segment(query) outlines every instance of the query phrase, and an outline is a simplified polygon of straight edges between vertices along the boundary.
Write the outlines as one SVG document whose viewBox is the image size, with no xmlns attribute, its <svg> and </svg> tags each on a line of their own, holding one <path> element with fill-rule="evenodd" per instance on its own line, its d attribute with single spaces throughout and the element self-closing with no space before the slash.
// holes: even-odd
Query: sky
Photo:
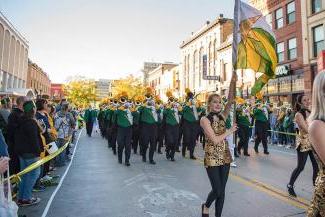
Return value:
<svg viewBox="0 0 325 217">
<path fill-rule="evenodd" d="M 52 82 L 63 82 L 70 76 L 84 76 L 96 79 L 117 79 L 127 75 L 140 73 L 144 61 L 171 62 L 180 63 L 180 43 L 189 37 L 191 33 L 201 28 L 207 20 L 215 20 L 221 12 L 226 17 L 232 18 L 234 0 L 0 0 L 0 10 L 29 42 L 29 58 L 49 74 Z"/>
</svg>

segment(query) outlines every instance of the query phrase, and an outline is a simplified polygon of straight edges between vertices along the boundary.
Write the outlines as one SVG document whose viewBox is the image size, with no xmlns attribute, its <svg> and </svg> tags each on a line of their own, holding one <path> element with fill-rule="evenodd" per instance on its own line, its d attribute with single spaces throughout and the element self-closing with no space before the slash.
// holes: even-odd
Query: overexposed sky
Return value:
<svg viewBox="0 0 325 217">
<path fill-rule="evenodd" d="M 167 61 L 180 62 L 180 51 L 179 46 L 181 42 L 190 36 L 191 32 L 197 30 L 208 20 L 214 20 L 221 12 L 226 17 L 232 17 L 234 0 L 0 0 L 0 9 L 29 42 L 29 58 L 36 63 L 49 74 L 52 82 L 63 82 L 68 76 L 79 75 L 90 77 L 96 79 L 101 78 L 116 79 L 131 73 L 136 73 L 140 71 L 144 61 Z"/>
</svg>

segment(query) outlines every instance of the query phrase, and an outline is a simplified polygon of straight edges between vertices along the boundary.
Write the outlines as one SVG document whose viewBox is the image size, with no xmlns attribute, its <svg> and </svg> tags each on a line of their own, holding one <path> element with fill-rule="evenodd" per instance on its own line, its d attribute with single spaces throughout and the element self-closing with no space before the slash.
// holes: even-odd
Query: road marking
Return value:
<svg viewBox="0 0 325 217">
<path fill-rule="evenodd" d="M 83 128 L 80 132 L 75 145 L 74 148 L 74 150 L 69 164 L 67 168 L 58 185 L 55 190 L 52 194 L 45 208 L 41 217 L 46 217 L 50 207 L 54 199 L 54 198 L 58 191 L 61 187 L 64 180 L 70 168 L 74 158 L 77 148 L 81 134 L 83 130 Z"/>
<path fill-rule="evenodd" d="M 288 193 L 278 189 L 270 185 L 260 182 L 256 180 L 250 179 L 230 172 L 229 177 L 230 175 L 230 178 L 247 186 L 249 186 L 255 189 L 265 193 L 271 196 L 289 204 L 298 208 L 305 210 L 307 210 L 309 206 L 309 201 L 303 198 L 299 197 L 295 198 L 288 196 Z M 203 160 L 198 158 L 199 159 L 195 160 L 201 164 L 205 164 Z"/>
</svg>

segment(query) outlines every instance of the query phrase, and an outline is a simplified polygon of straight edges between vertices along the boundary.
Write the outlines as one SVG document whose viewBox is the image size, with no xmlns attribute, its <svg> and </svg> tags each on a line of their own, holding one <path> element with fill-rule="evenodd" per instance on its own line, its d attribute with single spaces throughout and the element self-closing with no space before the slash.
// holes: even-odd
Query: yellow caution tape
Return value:
<svg viewBox="0 0 325 217">
<path fill-rule="evenodd" d="M 283 132 L 279 131 L 269 130 L 268 131 L 277 133 L 282 134 L 294 136 L 298 136 L 298 134 L 294 133 Z"/>
<path fill-rule="evenodd" d="M 294 136 L 298 136 L 298 134 L 294 133 L 283 132 L 281 131 L 268 130 L 266 131 L 273 132 L 281 134 L 289 135 Z M 249 126 L 249 128 L 254 128 L 254 126 Z"/>
<path fill-rule="evenodd" d="M 60 147 L 56 152 L 43 158 L 32 164 L 26 168 L 22 171 L 16 174 L 12 175 L 11 175 L 9 179 L 14 183 L 19 182 L 21 176 L 30 172 L 33 170 L 34 170 L 47 162 L 51 160 L 60 154 L 66 149 L 70 142 L 70 139 L 66 142 L 64 146 Z"/>
</svg>

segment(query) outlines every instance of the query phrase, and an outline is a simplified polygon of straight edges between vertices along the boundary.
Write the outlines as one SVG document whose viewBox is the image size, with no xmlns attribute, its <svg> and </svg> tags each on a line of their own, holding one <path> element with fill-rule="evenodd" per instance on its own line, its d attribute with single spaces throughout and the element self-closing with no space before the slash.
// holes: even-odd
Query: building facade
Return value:
<svg viewBox="0 0 325 217">
<path fill-rule="evenodd" d="M 162 63 L 162 64 L 157 67 L 157 68 L 153 70 L 148 73 L 148 85 L 154 89 L 156 95 L 158 95 L 163 101 L 167 101 L 167 99 L 166 94 L 167 90 L 171 90 L 176 94 L 175 96 L 179 97 L 179 93 L 177 84 L 179 80 L 179 75 L 178 64 L 172 63 Z"/>
<path fill-rule="evenodd" d="M 303 5 L 301 0 L 250 0 L 249 2 L 263 13 L 268 23 L 271 25 L 276 37 L 276 49 L 278 60 L 278 66 L 276 70 L 276 78 L 269 81 L 263 90 L 265 96 L 266 96 L 273 102 L 279 105 L 286 103 L 293 104 L 299 94 L 306 92 L 310 92 L 311 87 L 310 84 L 310 72 L 306 69 L 303 58 L 304 51 L 303 44 L 305 40 L 302 35 L 302 9 Z"/>
<path fill-rule="evenodd" d="M 305 87 L 309 93 L 312 88 L 314 78 L 318 72 L 317 63 L 317 58 L 321 51 L 325 49 L 325 0 L 301 0 L 302 29 L 303 47 L 303 59 L 305 75 Z"/>
<path fill-rule="evenodd" d="M 220 65 L 218 50 L 231 34 L 233 27 L 233 22 L 231 19 L 223 18 L 222 14 L 217 19 L 212 22 L 207 21 L 205 25 L 198 31 L 194 33 L 180 45 L 181 53 L 181 61 L 180 92 L 185 93 L 185 88 L 189 88 L 197 94 L 199 99 L 205 101 L 206 95 L 211 92 L 221 93 L 221 85 L 220 80 L 225 65 L 226 74 L 229 78 L 228 73 L 231 75 L 231 52 L 229 59 Z M 205 80 L 209 76 L 214 76 L 215 80 Z"/>
<path fill-rule="evenodd" d="M 27 88 L 28 88 L 32 89 L 35 93 L 37 95 L 45 95 L 50 96 L 51 94 L 51 82 L 48 74 L 41 69 L 37 64 L 29 60 L 28 63 L 27 82 Z"/>
<path fill-rule="evenodd" d="M 112 80 L 106 79 L 100 79 L 96 81 L 95 80 L 96 92 L 96 99 L 100 101 L 101 100 L 108 97 L 112 97 Z"/>
<path fill-rule="evenodd" d="M 142 68 L 143 75 L 142 80 L 143 78 L 143 84 L 144 86 L 148 86 L 149 85 L 148 81 L 149 77 L 149 72 L 153 71 L 155 69 L 161 65 L 161 63 L 155 62 L 144 62 L 143 69 Z"/>
<path fill-rule="evenodd" d="M 0 88 L 2 93 L 4 93 L 13 89 L 19 89 L 26 88 L 27 77 L 28 65 L 28 49 L 29 51 L 28 41 L 21 35 L 4 15 L 0 11 Z"/>
</svg>

